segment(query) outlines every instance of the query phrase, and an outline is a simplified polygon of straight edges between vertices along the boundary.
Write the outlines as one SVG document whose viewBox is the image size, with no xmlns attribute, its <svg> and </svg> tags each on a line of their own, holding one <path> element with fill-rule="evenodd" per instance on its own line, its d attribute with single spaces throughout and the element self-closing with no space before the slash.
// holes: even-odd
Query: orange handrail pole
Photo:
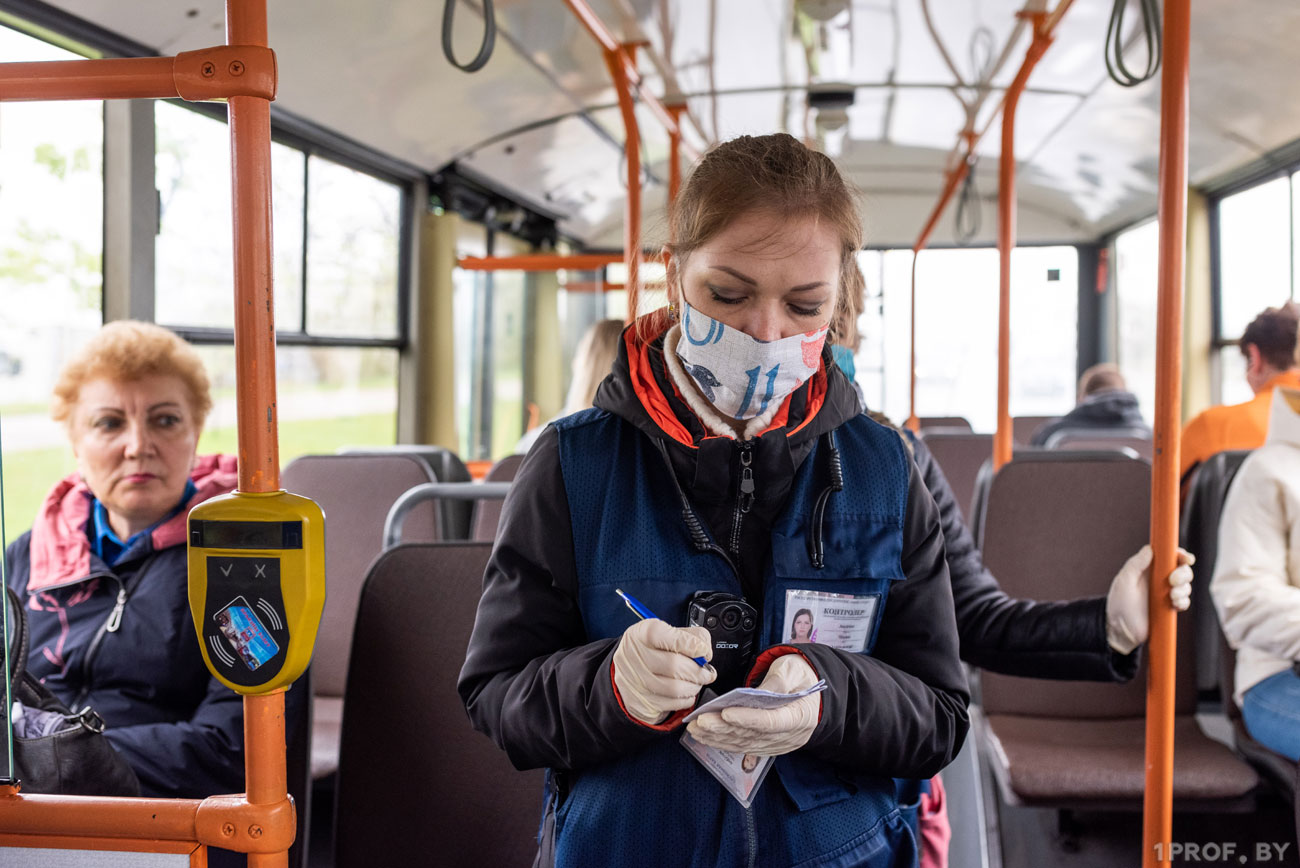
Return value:
<svg viewBox="0 0 1300 868">
<path fill-rule="evenodd" d="M 172 57 L 85 59 L 62 61 L 0 63 L 0 101 L 44 100 L 89 100 L 143 98 L 181 98 L 191 101 L 223 99 L 239 96 L 259 96 L 270 100 L 276 93 L 276 68 L 274 55 L 267 46 L 231 44 L 184 52 Z"/>
<path fill-rule="evenodd" d="M 270 130 L 269 100 L 253 97 L 232 97 L 227 105 L 232 155 L 232 206 L 235 301 L 234 346 L 237 371 L 237 427 L 239 450 L 239 490 L 246 492 L 269 492 L 279 489 L 279 467 L 277 433 L 272 272 Z M 228 38 L 266 46 L 266 0 L 226 0 Z"/>
<path fill-rule="evenodd" d="M 605 51 L 605 59 L 616 88 L 625 132 L 624 148 L 627 178 L 626 182 L 627 192 L 624 233 L 624 252 L 627 274 L 627 322 L 632 322 L 637 316 L 639 293 L 641 194 L 640 138 L 634 103 L 624 61 L 632 56 L 633 48 L 621 45 L 616 51 Z"/>
<path fill-rule="evenodd" d="M 232 218 L 234 237 L 235 308 L 234 342 L 237 376 L 237 414 L 239 489 L 245 492 L 271 492 L 279 489 L 278 433 L 273 292 L 270 127 L 269 99 L 250 96 L 231 97 L 228 108 L 232 158 Z M 283 690 L 268 695 L 244 697 L 245 781 L 248 804 L 269 805 L 287 800 L 286 752 Z M 263 46 L 268 44 L 266 0 L 226 0 L 227 42 Z M 287 868 L 288 850 L 248 856 L 249 868 Z"/>
<path fill-rule="evenodd" d="M 124 58 L 12 63 L 0 64 L 0 91 L 5 101 L 26 100 L 63 100 L 129 98 L 177 98 L 179 94 L 173 75 L 173 57 Z"/>
<path fill-rule="evenodd" d="M 677 124 L 677 128 L 669 131 L 670 141 L 669 170 L 668 201 L 669 209 L 675 203 L 680 190 L 681 180 L 680 151 L 681 141 L 680 118 L 686 106 L 682 104 L 674 104 L 667 107 L 674 120 Z"/>
<path fill-rule="evenodd" d="M 653 94 L 641 88 L 642 79 L 635 62 L 635 56 L 629 52 L 621 51 L 624 47 L 588 4 L 585 0 L 563 0 L 585 28 L 602 47 L 607 56 L 612 53 L 620 55 L 617 62 L 623 69 L 628 88 L 636 86 L 641 101 L 656 117 L 669 134 L 680 134 L 680 126 L 677 115 Z M 700 153 L 688 143 L 681 143 L 691 160 L 699 160 Z"/>
<path fill-rule="evenodd" d="M 488 271 L 518 270 L 523 271 L 553 271 L 561 269 L 582 270 L 596 270 L 615 263 L 624 262 L 626 257 L 623 252 L 611 253 L 581 254 L 566 255 L 560 254 L 525 254 L 516 256 L 496 257 L 463 257 L 458 260 L 457 267 L 467 270 Z"/>
<path fill-rule="evenodd" d="M 1009 408 L 1011 257 L 1015 245 L 1016 207 L 1015 117 L 1019 99 L 1035 66 L 1052 42 L 1051 30 L 1045 25 L 1048 16 L 1042 12 L 1030 12 L 1034 27 L 1034 34 L 1021 67 L 1005 95 L 1003 107 L 1001 149 L 999 165 L 998 224 L 998 243 L 1000 274 L 999 286 L 997 427 L 993 447 L 993 464 L 995 472 L 1012 459 L 1012 430 Z M 1071 0 L 1063 0 L 1052 19 L 1057 21 Z"/>
<path fill-rule="evenodd" d="M 1168 861 L 1172 835 L 1172 801 L 1177 623 L 1162 580 L 1175 567 L 1178 536 L 1183 307 L 1188 145 L 1190 0 L 1169 0 L 1164 5 L 1159 176 L 1159 257 L 1156 389 L 1151 519 L 1152 580 L 1149 584 L 1149 665 L 1146 696 L 1145 769 L 1143 825 L 1143 866 L 1154 868 Z"/>
</svg>

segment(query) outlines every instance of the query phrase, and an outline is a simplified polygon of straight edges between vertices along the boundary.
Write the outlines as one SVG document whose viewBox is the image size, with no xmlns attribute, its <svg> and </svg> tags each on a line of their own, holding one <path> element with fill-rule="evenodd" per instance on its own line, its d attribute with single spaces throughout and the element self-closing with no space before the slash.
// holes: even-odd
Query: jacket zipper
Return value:
<svg viewBox="0 0 1300 868">
<path fill-rule="evenodd" d="M 107 619 L 95 634 L 83 658 L 80 669 L 81 687 L 70 708 L 75 714 L 83 707 L 90 691 L 90 667 L 102 643 L 106 633 L 117 632 L 121 624 L 125 605 L 129 596 L 123 581 L 114 574 L 109 574 L 119 587 L 114 606 Z"/>
<path fill-rule="evenodd" d="M 755 868 L 756 864 L 758 840 L 755 817 L 752 807 L 746 807 L 744 812 L 746 827 L 746 862 L 747 868 Z"/>
<path fill-rule="evenodd" d="M 740 476 L 736 507 L 734 514 L 729 549 L 733 557 L 739 557 L 740 551 L 741 531 L 744 515 L 751 510 L 754 500 L 755 485 L 752 471 L 753 449 L 751 441 L 744 441 L 739 444 L 740 456 Z"/>
</svg>

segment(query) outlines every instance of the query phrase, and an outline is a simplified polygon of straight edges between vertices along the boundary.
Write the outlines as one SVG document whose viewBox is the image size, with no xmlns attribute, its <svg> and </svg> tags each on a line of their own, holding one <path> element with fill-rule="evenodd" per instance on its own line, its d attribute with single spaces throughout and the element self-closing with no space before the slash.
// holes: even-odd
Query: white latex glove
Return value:
<svg viewBox="0 0 1300 868">
<path fill-rule="evenodd" d="M 1150 545 L 1146 545 L 1127 561 L 1113 580 L 1107 596 L 1106 612 L 1108 645 L 1120 654 L 1129 654 L 1149 637 L 1148 590 L 1153 553 Z M 1168 576 L 1170 606 L 1179 611 L 1189 609 L 1193 576 L 1191 568 L 1196 558 L 1180 548 L 1176 551 L 1178 564 Z"/>
<path fill-rule="evenodd" d="M 819 720 L 821 703 L 821 694 L 813 694 L 776 709 L 726 708 L 720 712 L 702 714 L 688 725 L 688 732 L 699 742 L 718 749 L 761 756 L 771 756 L 789 753 L 805 745 L 811 736 Z M 812 686 L 818 679 L 816 672 L 800 654 L 787 654 L 775 660 L 759 685 L 761 689 L 781 693 L 794 693 Z"/>
<path fill-rule="evenodd" d="M 693 707 L 700 689 L 715 680 L 718 675 L 712 666 L 701 667 L 691 658 L 698 657 L 711 659 L 713 651 L 711 636 L 704 627 L 675 628 L 658 619 L 647 619 L 634 624 L 625 631 L 613 656 L 614 682 L 626 711 L 637 720 L 650 725 L 658 724 L 675 711 Z"/>
</svg>

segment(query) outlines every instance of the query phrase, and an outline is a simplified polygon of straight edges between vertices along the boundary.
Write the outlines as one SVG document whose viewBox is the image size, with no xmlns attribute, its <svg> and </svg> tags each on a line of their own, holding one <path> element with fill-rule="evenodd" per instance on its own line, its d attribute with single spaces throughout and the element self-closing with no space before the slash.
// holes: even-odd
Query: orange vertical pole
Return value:
<svg viewBox="0 0 1300 868">
<path fill-rule="evenodd" d="M 605 58 L 617 91 L 619 105 L 625 128 L 625 157 L 627 177 L 627 195 L 625 219 L 624 250 L 627 273 L 627 322 L 631 322 L 636 318 L 639 299 L 640 228 L 641 210 L 641 177 L 639 133 L 630 83 L 626 72 L 625 59 L 634 59 L 634 48 L 622 45 L 617 51 L 605 51 Z"/>
<path fill-rule="evenodd" d="M 1015 116 L 1019 98 L 1027 83 L 1030 73 L 1053 40 L 1045 25 L 1046 13 L 1032 12 L 1034 35 L 1021 67 L 1006 93 L 1003 109 L 1001 149 L 999 167 L 998 226 L 998 243 L 1000 270 L 998 353 L 997 427 L 993 447 L 993 461 L 995 472 L 1012 459 L 1012 429 L 1009 410 L 1010 326 L 1011 256 L 1016 242 L 1016 209 Z"/>
<path fill-rule="evenodd" d="M 1168 861 L 1172 835 L 1173 728 L 1174 724 L 1177 626 L 1175 612 L 1169 603 L 1164 582 L 1153 578 L 1166 576 L 1175 567 L 1178 526 L 1184 272 L 1188 144 L 1190 0 L 1168 0 L 1164 6 L 1159 175 L 1159 258 L 1156 397 L 1152 483 L 1151 540 L 1154 555 L 1149 590 L 1149 625 L 1143 843 L 1143 866 L 1153 868 Z"/>
<path fill-rule="evenodd" d="M 273 320 L 271 175 L 269 99 L 237 95 L 229 100 L 228 109 L 232 154 L 232 215 L 234 235 L 235 309 L 234 339 L 237 375 L 239 490 L 246 492 L 269 492 L 279 489 L 279 470 L 275 378 L 275 337 Z M 283 692 L 244 698 L 246 792 L 250 805 L 273 804 L 287 798 Z M 228 43 L 264 46 L 268 45 L 266 0 L 226 0 Z M 249 854 L 249 868 L 287 868 L 287 851 L 268 854 Z"/>
<path fill-rule="evenodd" d="M 681 130 L 680 117 L 686 106 L 680 104 L 666 106 L 672 118 L 677 124 L 676 128 L 670 131 L 669 181 L 668 190 L 668 200 L 669 206 L 676 202 L 681 183 L 680 149 L 681 143 Z"/>
<path fill-rule="evenodd" d="M 269 100 L 238 95 L 229 99 L 228 110 L 232 152 L 232 199 L 234 242 L 235 298 L 234 344 L 237 369 L 240 375 L 237 385 L 239 464 L 239 490 L 246 492 L 269 492 L 279 488 L 272 279 L 270 136 Z M 267 45 L 266 0 L 227 0 L 228 41 L 232 44 Z"/>
<path fill-rule="evenodd" d="M 916 334 L 917 310 L 916 274 L 919 251 L 914 249 L 911 275 L 910 314 L 910 342 L 909 381 L 910 387 L 909 408 L 909 415 L 904 425 L 914 433 L 920 433 L 920 425 L 916 410 L 917 372 Z"/>
</svg>

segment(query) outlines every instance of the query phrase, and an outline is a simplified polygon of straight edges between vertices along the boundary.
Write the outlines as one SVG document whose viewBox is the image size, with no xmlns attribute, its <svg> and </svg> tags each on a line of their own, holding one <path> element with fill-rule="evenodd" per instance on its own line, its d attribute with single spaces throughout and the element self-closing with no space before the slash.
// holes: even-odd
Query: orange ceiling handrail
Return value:
<svg viewBox="0 0 1300 868">
<path fill-rule="evenodd" d="M 225 99 L 236 96 L 254 96 L 269 100 L 275 97 L 277 81 L 274 55 L 266 44 L 231 44 L 178 53 L 175 57 L 87 59 L 59 61 L 0 63 L 0 91 L 5 101 L 155 98 L 181 98 L 192 101 Z"/>
<path fill-rule="evenodd" d="M 1151 515 L 1152 577 L 1149 587 L 1149 664 L 1146 700 L 1143 866 L 1157 868 L 1172 843 L 1172 800 L 1177 622 L 1164 583 L 1153 577 L 1165 577 L 1175 567 L 1178 536 L 1183 307 L 1188 151 L 1190 0 L 1168 0 L 1164 5 L 1159 178 L 1159 213 L 1157 370 Z"/>
<path fill-rule="evenodd" d="M 232 205 L 236 317 L 234 335 L 236 357 L 240 491 L 269 492 L 279 488 L 272 280 L 269 102 L 276 93 L 275 59 L 267 43 L 266 0 L 226 0 L 227 45 L 166 57 L 0 64 L 0 101 L 137 98 L 228 99 L 232 155 Z M 249 852 L 249 868 L 284 868 L 295 833 L 295 811 L 286 786 L 283 690 L 269 695 L 244 697 L 246 793 L 199 800 L 128 799 L 25 795 L 15 787 L 0 787 L 0 836 L 30 842 L 79 842 L 86 847 L 128 846 L 138 852 L 177 852 L 178 841 Z"/>
<path fill-rule="evenodd" d="M 995 472 L 1012 459 L 1012 428 L 1009 410 L 1011 253 L 1016 244 L 1016 194 L 1015 119 L 1019 99 L 1034 68 L 1052 42 L 1052 32 L 1047 21 L 1057 21 L 1073 0 L 1062 0 L 1051 20 L 1045 12 L 1026 13 L 1033 21 L 1033 37 L 1022 64 L 1005 95 L 1002 110 L 1002 131 L 999 162 L 998 227 L 999 277 L 997 425 L 993 445 L 993 466 Z"/>
<path fill-rule="evenodd" d="M 528 254 L 498 257 L 461 257 L 456 263 L 460 269 L 475 271 L 554 271 L 563 269 L 576 270 L 597 270 L 609 265 L 626 262 L 626 255 L 622 252 L 567 254 Z M 641 252 L 641 261 L 662 262 L 662 255 Z"/>
<path fill-rule="evenodd" d="M 635 55 L 623 54 L 617 61 L 622 68 L 629 86 L 637 89 L 641 101 L 656 117 L 670 135 L 682 135 L 678 117 L 655 95 L 642 87 L 643 80 L 635 61 Z M 624 46 L 613 34 L 585 0 L 563 0 L 569 8 L 606 53 L 620 54 Z M 691 160 L 699 160 L 700 152 L 688 143 L 682 144 Z"/>
<path fill-rule="evenodd" d="M 626 45 L 616 50 L 606 50 L 605 59 L 618 94 L 618 100 L 625 130 L 626 205 L 624 225 L 624 251 L 626 268 L 627 304 L 626 322 L 630 323 L 636 318 L 639 295 L 641 204 L 641 162 L 639 129 L 627 69 L 634 50 Z"/>
</svg>

